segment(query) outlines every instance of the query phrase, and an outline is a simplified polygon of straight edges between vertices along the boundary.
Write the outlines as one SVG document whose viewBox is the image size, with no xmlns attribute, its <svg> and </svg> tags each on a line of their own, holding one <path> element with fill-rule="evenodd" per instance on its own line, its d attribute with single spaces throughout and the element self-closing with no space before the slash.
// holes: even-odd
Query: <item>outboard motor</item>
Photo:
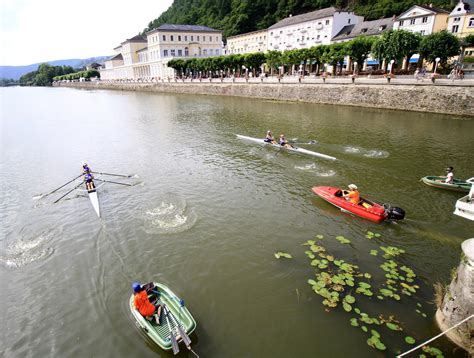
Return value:
<svg viewBox="0 0 474 358">
<path fill-rule="evenodd" d="M 388 204 L 384 204 L 385 211 L 389 220 L 400 220 L 404 219 L 405 215 L 405 211 L 401 208 L 397 207 L 392 207 Z"/>
</svg>

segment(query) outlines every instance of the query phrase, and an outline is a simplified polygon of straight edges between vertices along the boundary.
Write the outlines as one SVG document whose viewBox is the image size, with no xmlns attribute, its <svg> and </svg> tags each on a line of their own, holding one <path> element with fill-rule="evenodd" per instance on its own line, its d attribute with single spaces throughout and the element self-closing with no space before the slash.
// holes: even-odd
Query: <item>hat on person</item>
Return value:
<svg viewBox="0 0 474 358">
<path fill-rule="evenodd" d="M 354 184 L 350 184 L 349 183 L 348 188 L 353 190 L 357 190 L 359 188 Z"/>
</svg>

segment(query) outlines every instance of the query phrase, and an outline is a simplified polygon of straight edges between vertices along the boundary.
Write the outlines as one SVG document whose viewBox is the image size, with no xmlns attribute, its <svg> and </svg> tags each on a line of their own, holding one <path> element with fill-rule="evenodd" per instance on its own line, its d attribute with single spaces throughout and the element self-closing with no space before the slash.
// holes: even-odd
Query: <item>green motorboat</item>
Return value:
<svg viewBox="0 0 474 358">
<path fill-rule="evenodd" d="M 160 325 L 157 324 L 154 318 L 150 321 L 141 315 L 139 311 L 134 308 L 134 295 L 130 296 L 129 304 L 130 310 L 139 328 L 153 341 L 164 350 L 168 350 L 173 349 L 174 355 L 179 352 L 178 343 L 183 342 L 190 351 L 191 349 L 190 345 L 191 341 L 188 336 L 196 329 L 196 322 L 188 309 L 184 305 L 184 301 L 178 297 L 165 285 L 157 282 L 153 282 L 142 285 L 142 288 L 147 291 L 150 302 L 161 305 L 163 309 L 160 316 Z"/>
<path fill-rule="evenodd" d="M 445 183 L 446 177 L 440 176 L 427 176 L 420 179 L 426 184 L 438 188 L 450 190 L 455 191 L 465 192 L 469 192 L 473 182 L 474 182 L 474 178 L 471 178 L 465 181 L 458 179 L 454 179 L 453 184 Z"/>
</svg>

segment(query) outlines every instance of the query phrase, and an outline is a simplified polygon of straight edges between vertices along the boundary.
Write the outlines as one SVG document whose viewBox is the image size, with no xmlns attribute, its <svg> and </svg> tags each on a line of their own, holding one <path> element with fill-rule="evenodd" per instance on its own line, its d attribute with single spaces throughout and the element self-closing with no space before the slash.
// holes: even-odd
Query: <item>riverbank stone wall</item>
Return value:
<svg viewBox="0 0 474 358">
<path fill-rule="evenodd" d="M 82 88 L 171 93 L 235 96 L 283 101 L 296 101 L 310 103 L 341 105 L 438 113 L 467 116 L 474 117 L 474 88 L 468 86 L 404 85 L 330 84 L 305 84 L 225 83 L 188 83 L 173 82 L 156 83 L 100 82 L 82 82 L 59 83 L 54 86 Z"/>
<path fill-rule="evenodd" d="M 456 274 L 446 292 L 441 305 L 436 312 L 436 320 L 441 330 L 444 331 L 454 326 L 461 321 L 474 314 L 474 237 L 463 242 L 462 246 L 463 256 L 457 270 Z M 467 351 L 474 356 L 474 339 L 472 335 L 474 334 L 474 317 L 446 334 L 452 341 Z"/>
</svg>

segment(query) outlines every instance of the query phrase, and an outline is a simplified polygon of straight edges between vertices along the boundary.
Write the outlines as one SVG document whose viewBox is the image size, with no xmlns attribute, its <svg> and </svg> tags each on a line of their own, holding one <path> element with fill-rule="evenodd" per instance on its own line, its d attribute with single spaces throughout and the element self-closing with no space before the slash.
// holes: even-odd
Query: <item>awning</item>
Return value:
<svg viewBox="0 0 474 358">
<path fill-rule="evenodd" d="M 371 66 L 374 65 L 379 65 L 379 61 L 375 59 L 368 59 L 367 61 L 367 65 Z"/>
<path fill-rule="evenodd" d="M 416 54 L 414 55 L 410 58 L 409 63 L 418 63 L 419 59 L 419 54 Z"/>
</svg>

